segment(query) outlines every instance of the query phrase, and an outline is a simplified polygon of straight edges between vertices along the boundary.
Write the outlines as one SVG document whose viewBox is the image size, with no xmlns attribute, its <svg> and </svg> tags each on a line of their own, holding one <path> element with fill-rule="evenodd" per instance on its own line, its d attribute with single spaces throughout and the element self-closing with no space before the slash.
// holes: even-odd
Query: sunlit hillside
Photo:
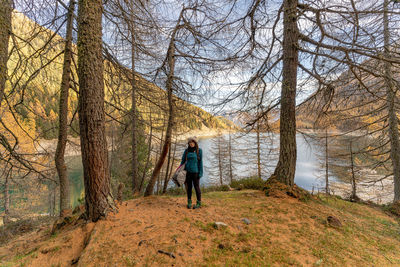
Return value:
<svg viewBox="0 0 400 267">
<path fill-rule="evenodd" d="M 57 137 L 58 101 L 58 93 L 61 81 L 64 42 L 60 36 L 51 31 L 40 26 L 22 14 L 14 11 L 13 18 L 13 35 L 10 41 L 9 49 L 11 56 L 8 62 L 10 81 L 7 85 L 7 89 L 9 105 L 19 113 L 24 119 L 35 116 L 37 136 L 41 138 L 53 138 Z M 161 129 L 167 112 L 165 91 L 137 74 L 138 100 L 137 107 L 144 124 L 149 124 L 150 114 L 151 113 L 153 127 Z M 121 73 L 118 78 L 116 74 L 116 68 L 109 62 L 105 60 L 106 111 L 109 116 L 108 121 L 115 119 L 122 119 L 130 110 L 131 102 L 129 84 Z M 230 121 L 213 116 L 202 109 L 188 103 L 177 98 L 176 104 L 177 112 L 176 132 L 205 128 L 220 129 L 235 127 Z M 69 118 L 74 129 L 70 134 L 76 134 L 78 130 L 77 119 L 77 94 L 78 86 L 77 81 L 76 68 L 74 68 L 73 75 L 75 81 L 70 92 Z M 75 50 L 74 67 L 77 63 L 76 52 Z M 119 97 L 114 97 L 117 92 Z"/>
</svg>

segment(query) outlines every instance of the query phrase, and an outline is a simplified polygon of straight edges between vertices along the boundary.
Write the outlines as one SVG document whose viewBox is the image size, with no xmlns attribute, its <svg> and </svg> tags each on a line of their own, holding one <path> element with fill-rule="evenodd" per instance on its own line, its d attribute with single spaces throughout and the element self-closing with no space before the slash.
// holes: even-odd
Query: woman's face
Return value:
<svg viewBox="0 0 400 267">
<path fill-rule="evenodd" d="M 189 142 L 189 146 L 193 148 L 194 146 L 195 148 L 195 142 L 191 141 Z"/>
</svg>

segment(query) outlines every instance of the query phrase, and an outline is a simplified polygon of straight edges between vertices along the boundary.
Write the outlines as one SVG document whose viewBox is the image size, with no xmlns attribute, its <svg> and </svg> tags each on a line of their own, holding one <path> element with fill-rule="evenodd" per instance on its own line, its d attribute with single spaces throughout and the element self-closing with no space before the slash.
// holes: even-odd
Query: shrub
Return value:
<svg viewBox="0 0 400 267">
<path fill-rule="evenodd" d="M 245 178 L 237 180 L 233 180 L 231 184 L 231 187 L 237 189 L 246 189 L 263 190 L 264 186 L 265 186 L 265 182 L 264 180 L 257 177 L 247 177 L 249 178 Z"/>
</svg>

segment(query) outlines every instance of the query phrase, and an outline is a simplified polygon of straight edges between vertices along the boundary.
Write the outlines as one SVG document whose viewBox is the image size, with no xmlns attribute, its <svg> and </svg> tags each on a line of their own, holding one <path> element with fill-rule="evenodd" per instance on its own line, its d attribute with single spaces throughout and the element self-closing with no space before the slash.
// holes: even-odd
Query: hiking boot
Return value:
<svg viewBox="0 0 400 267">
<path fill-rule="evenodd" d="M 201 207 L 201 201 L 197 201 L 195 206 L 193 206 L 193 209 L 196 209 Z"/>
<path fill-rule="evenodd" d="M 188 199 L 188 201 L 187 208 L 190 209 L 191 209 L 192 205 L 192 200 Z"/>
</svg>

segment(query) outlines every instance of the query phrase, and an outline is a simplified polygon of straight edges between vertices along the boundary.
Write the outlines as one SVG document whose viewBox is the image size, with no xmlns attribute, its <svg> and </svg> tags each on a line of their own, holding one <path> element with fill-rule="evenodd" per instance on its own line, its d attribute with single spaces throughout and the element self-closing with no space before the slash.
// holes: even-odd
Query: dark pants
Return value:
<svg viewBox="0 0 400 267">
<path fill-rule="evenodd" d="M 193 173 L 187 172 L 186 175 L 186 182 L 185 180 L 186 185 L 187 195 L 188 199 L 191 199 L 192 195 L 192 190 L 193 184 L 195 189 L 196 195 L 196 197 L 198 201 L 201 201 L 200 181 L 199 174 L 197 173 Z"/>
</svg>

